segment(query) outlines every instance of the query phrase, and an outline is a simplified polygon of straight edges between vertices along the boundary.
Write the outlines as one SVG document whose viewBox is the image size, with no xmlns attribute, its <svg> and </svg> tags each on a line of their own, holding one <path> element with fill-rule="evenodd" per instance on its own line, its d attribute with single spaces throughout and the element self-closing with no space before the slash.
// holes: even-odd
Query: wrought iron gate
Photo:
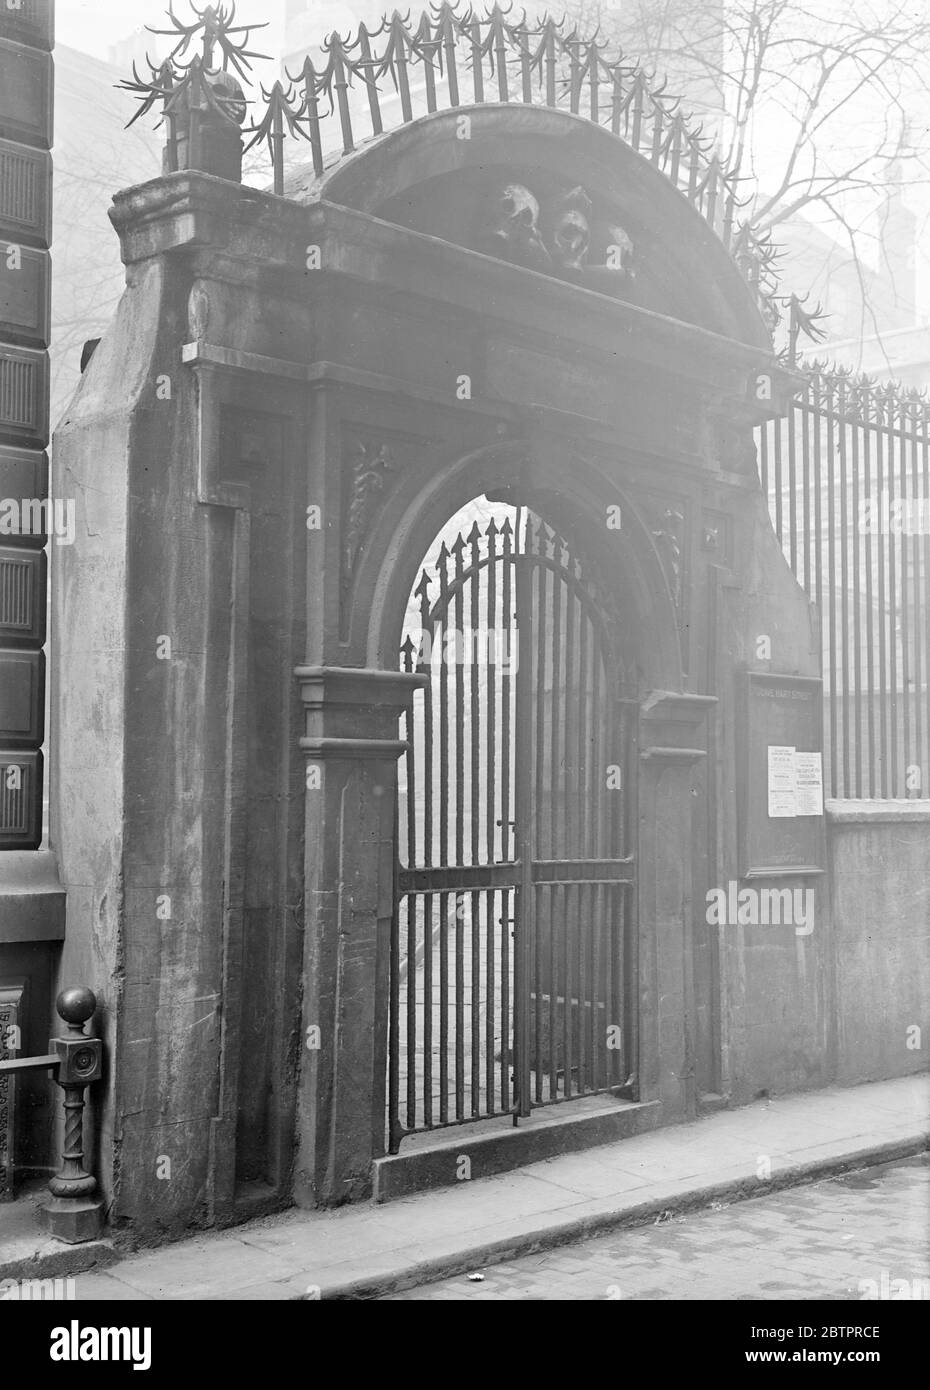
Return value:
<svg viewBox="0 0 930 1390">
<path fill-rule="evenodd" d="M 563 540 L 531 512 L 485 502 L 483 519 L 428 558 L 412 601 L 402 653 L 403 669 L 429 674 L 429 686 L 417 694 L 403 734 L 409 744 L 400 781 L 397 892 L 391 955 L 389 1054 L 389 1144 L 393 1153 L 407 1134 L 499 1115 L 527 1116 L 532 1107 L 599 1092 L 631 1090 L 635 1065 L 635 1025 L 631 1002 L 634 969 L 632 816 L 636 703 L 621 698 L 612 649 L 595 591 Z"/>
</svg>

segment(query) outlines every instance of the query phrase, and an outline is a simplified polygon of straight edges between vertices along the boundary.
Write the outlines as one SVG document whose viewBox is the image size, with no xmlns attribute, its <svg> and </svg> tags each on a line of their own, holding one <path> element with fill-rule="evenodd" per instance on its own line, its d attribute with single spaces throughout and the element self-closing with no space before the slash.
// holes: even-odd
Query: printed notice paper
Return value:
<svg viewBox="0 0 930 1390">
<path fill-rule="evenodd" d="M 796 816 L 819 816 L 823 814 L 823 793 L 822 756 L 820 752 L 795 752 L 796 789 Z"/>
<path fill-rule="evenodd" d="M 795 746 L 769 745 L 768 750 L 768 814 L 769 818 L 782 817 L 794 817 L 797 813 L 797 780 L 795 764 Z"/>
<path fill-rule="evenodd" d="M 768 750 L 768 817 L 783 818 L 823 815 L 823 793 L 822 754 L 818 752 L 800 752 L 793 746 L 769 745 Z"/>
</svg>

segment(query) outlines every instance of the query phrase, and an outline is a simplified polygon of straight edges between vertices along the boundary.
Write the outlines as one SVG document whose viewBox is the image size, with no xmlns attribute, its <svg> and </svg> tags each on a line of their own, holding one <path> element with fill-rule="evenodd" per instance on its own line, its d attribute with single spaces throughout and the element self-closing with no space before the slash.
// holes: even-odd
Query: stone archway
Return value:
<svg viewBox="0 0 930 1390">
<path fill-rule="evenodd" d="M 423 680 L 397 666 L 405 603 L 427 544 L 459 505 L 487 490 L 533 508 L 606 576 L 638 700 L 639 1097 L 671 1120 L 694 1110 L 692 907 L 711 856 L 709 827 L 731 829 L 713 798 L 704 719 L 728 693 L 735 652 L 780 581 L 755 538 L 763 511 L 750 451 L 756 373 L 779 379 L 758 303 L 705 215 L 629 143 L 574 112 L 504 103 L 471 107 L 471 140 L 457 141 L 454 113 L 436 112 L 336 162 L 283 199 L 187 169 L 118 196 L 113 210 L 130 284 L 55 443 L 63 476 L 81 480 L 78 541 L 58 566 L 59 625 L 56 670 L 86 669 L 85 636 L 104 671 L 70 690 L 53 771 L 53 819 L 70 914 L 63 966 L 110 996 L 123 1054 L 104 1105 L 114 1219 L 165 1229 L 298 1201 L 334 1204 L 368 1195 L 383 1122 L 399 719 Z M 534 210 L 505 189 L 520 186 L 539 204 L 538 235 L 558 275 L 505 237 L 492 255 L 483 228 L 448 226 L 440 211 L 458 184 L 499 216 Z M 149 1182 L 153 1161 L 182 1136 L 189 1156 L 172 1185 Z M 626 229 L 634 258 L 608 267 L 604 228 Z M 171 918 L 153 918 L 153 896 L 171 899 Z M 721 736 L 720 773 L 732 774 L 733 754 Z M 587 271 L 637 271 L 608 281 Z"/>
<path fill-rule="evenodd" d="M 367 529 L 345 631 L 371 657 L 364 667 L 301 669 L 298 673 L 308 720 L 302 749 L 320 777 L 307 833 L 308 901 L 340 903 L 320 913 L 305 976 L 305 1020 L 320 1018 L 337 1040 L 327 1055 L 305 1060 L 303 1118 L 312 1114 L 297 1167 L 305 1195 L 315 1200 L 332 1200 L 330 1193 L 367 1191 L 371 1160 L 395 1145 L 401 1132 L 396 1095 L 400 1070 L 386 1066 L 398 1005 L 398 917 L 393 808 L 398 764 L 409 746 L 411 709 L 428 677 L 401 660 L 404 619 L 423 556 L 438 531 L 478 490 L 503 503 L 533 508 L 571 538 L 571 547 L 590 562 L 614 657 L 624 659 L 601 676 L 597 698 L 614 700 L 624 729 L 623 788 L 628 794 L 626 865 L 618 842 L 606 872 L 625 884 L 622 937 L 613 951 L 622 953 L 626 1002 L 621 1017 L 604 1025 L 625 1035 L 613 1069 L 625 1063 L 624 1075 L 587 1076 L 579 1090 L 655 1098 L 653 1036 L 640 1049 L 639 1022 L 642 1000 L 652 995 L 639 965 L 655 957 L 651 916 L 642 945 L 637 911 L 639 839 L 635 809 L 640 704 L 654 689 L 679 689 L 683 678 L 672 581 L 655 536 L 633 501 L 592 460 L 576 456 L 569 471 L 556 441 L 544 437 L 491 444 L 435 466 L 427 482 L 416 469 L 379 489 L 379 507 Z M 543 1026 L 537 995 L 549 1002 L 557 992 L 526 987 L 525 1007 L 500 1027 L 526 1027 L 537 1041 L 523 1039 L 524 1055 L 552 1025 L 550 1003 Z M 610 860 L 606 838 L 596 836 L 573 858 Z M 571 1098 L 572 1086 L 556 1079 L 554 1061 L 547 1082 L 551 1099 Z M 541 1067 L 527 1068 L 524 1081 L 540 1102 L 545 1090 Z M 522 860 L 552 858 L 553 846 L 526 842 Z M 604 934 L 582 946 L 587 979 Z M 582 1040 L 580 1007 L 558 1025 Z M 342 952 L 337 918 L 355 939 L 352 955 Z M 552 760 L 538 768 L 543 795 L 552 779 Z M 657 845 L 648 836 L 646 876 L 651 875 Z M 353 897 L 345 895 L 347 855 L 352 864 Z M 557 938 L 550 909 L 544 930 L 550 943 Z M 386 1105 L 395 1118 L 387 1138 L 383 1126 Z M 598 889 L 606 909 L 611 890 L 606 878 Z M 443 1088 L 436 1104 L 448 1115 L 449 1098 Z M 480 1065 L 486 1070 L 490 1053 L 485 1045 Z M 505 1083 L 497 1097 L 513 1101 Z M 462 1049 L 452 1064 L 462 1073 Z M 607 757 L 599 744 L 591 756 Z"/>
</svg>

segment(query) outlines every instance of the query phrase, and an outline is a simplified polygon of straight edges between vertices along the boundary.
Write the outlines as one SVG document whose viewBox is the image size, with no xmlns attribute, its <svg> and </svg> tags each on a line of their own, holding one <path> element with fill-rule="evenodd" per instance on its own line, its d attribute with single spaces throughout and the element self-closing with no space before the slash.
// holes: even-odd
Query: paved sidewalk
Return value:
<svg viewBox="0 0 930 1390">
<path fill-rule="evenodd" d="M 709 1208 L 631 1230 L 621 1230 L 489 1267 L 478 1274 L 463 1274 L 387 1296 L 387 1301 L 746 1301 L 750 1300 L 857 1301 L 865 1299 L 930 1300 L 930 1249 L 927 1238 L 930 1213 L 930 1153 L 841 1175 L 732 1204 L 717 1202 Z"/>
<path fill-rule="evenodd" d="M 624 1226 L 632 1226 L 723 1200 L 730 1202 L 835 1173 L 918 1153 L 930 1144 L 930 1077 L 920 1076 L 846 1089 L 838 1088 L 766 1101 L 582 1152 L 538 1162 L 514 1173 L 471 1181 L 380 1206 L 348 1207 L 325 1213 L 292 1212 L 125 1258 L 106 1272 L 76 1275 L 77 1299 L 268 1300 L 375 1297 Z"/>
</svg>

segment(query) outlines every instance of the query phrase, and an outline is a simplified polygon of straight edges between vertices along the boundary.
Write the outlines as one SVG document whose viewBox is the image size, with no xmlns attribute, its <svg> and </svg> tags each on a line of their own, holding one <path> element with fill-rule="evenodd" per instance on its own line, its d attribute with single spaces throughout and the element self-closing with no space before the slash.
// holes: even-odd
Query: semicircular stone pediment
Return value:
<svg viewBox="0 0 930 1390">
<path fill-rule="evenodd" d="M 707 222 L 661 172 L 607 130 L 563 111 L 490 105 L 428 115 L 389 134 L 372 139 L 331 166 L 319 180 L 297 174 L 289 191 L 298 201 L 329 201 L 576 286 L 770 350 L 771 340 L 757 303 L 734 260 Z"/>
</svg>

